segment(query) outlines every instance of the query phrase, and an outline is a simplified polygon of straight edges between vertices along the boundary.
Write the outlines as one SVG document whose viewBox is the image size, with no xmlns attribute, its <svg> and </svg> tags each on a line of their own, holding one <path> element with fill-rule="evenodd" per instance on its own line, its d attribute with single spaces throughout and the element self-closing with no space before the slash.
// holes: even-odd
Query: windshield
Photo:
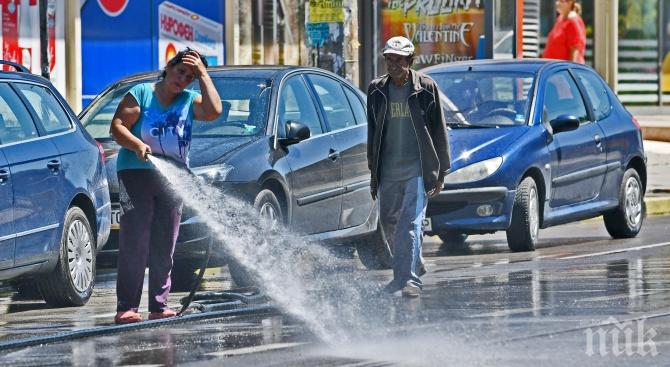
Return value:
<svg viewBox="0 0 670 367">
<path fill-rule="evenodd" d="M 527 116 L 530 104 L 529 94 L 535 77 L 529 73 L 507 72 L 469 72 L 452 72 L 431 74 L 441 91 L 440 98 L 447 124 L 453 127 L 465 127 L 469 126 L 482 127 L 495 127 L 527 124 Z"/>
<path fill-rule="evenodd" d="M 192 131 L 192 138 L 231 136 L 247 136 L 259 134 L 265 130 L 270 90 L 270 82 L 264 79 L 254 78 L 214 77 L 213 82 L 221 99 L 223 108 L 222 113 L 216 120 L 207 122 L 195 120 Z M 148 80 L 140 80 L 119 85 L 93 104 L 87 112 L 81 117 L 81 121 L 86 130 L 97 140 L 110 140 L 109 128 L 116 109 L 121 100 L 134 85 Z M 199 85 L 197 81 L 187 88 L 199 91 Z"/>
<path fill-rule="evenodd" d="M 89 134 L 94 138 L 100 140 L 111 139 L 109 131 L 111 122 L 116 109 L 121 100 L 126 94 L 130 88 L 139 83 L 145 81 L 136 81 L 134 82 L 120 84 L 100 99 L 94 102 L 91 106 L 81 118 L 81 122 Z"/>
</svg>

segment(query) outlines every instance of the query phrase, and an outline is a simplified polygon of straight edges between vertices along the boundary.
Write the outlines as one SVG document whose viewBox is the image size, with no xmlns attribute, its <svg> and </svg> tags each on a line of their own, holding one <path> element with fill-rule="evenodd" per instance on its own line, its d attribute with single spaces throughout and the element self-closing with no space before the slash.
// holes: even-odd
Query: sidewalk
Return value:
<svg viewBox="0 0 670 367">
<path fill-rule="evenodd" d="M 646 106 L 644 107 L 627 107 L 628 110 L 636 117 L 642 128 L 645 151 L 648 159 L 647 166 L 647 170 L 648 180 L 645 201 L 648 215 L 665 215 L 670 214 L 670 107 Z"/>
<path fill-rule="evenodd" d="M 670 142 L 670 107 L 646 106 L 641 107 L 627 107 L 628 111 L 631 112 L 634 117 L 636 117 L 642 128 L 643 136 L 646 140 L 650 140 Z"/>
<path fill-rule="evenodd" d="M 663 142 L 648 140 L 644 141 L 645 152 L 647 156 L 647 186 L 645 200 L 648 215 L 665 215 L 670 214 L 670 142 Z"/>
</svg>

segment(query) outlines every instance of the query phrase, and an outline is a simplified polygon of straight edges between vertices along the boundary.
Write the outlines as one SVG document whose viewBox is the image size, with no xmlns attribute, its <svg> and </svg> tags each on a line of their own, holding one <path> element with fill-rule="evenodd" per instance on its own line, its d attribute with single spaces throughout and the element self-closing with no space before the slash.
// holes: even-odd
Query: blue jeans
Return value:
<svg viewBox="0 0 670 367">
<path fill-rule="evenodd" d="M 421 176 L 402 181 L 382 181 L 379 186 L 378 195 L 380 210 L 380 221 L 382 228 L 393 254 L 393 270 L 394 278 L 393 282 L 400 288 L 410 283 L 421 288 L 422 282 L 419 276 L 419 269 L 423 261 L 421 251 L 423 232 L 422 223 L 425 216 L 427 201 L 423 180 Z"/>
</svg>

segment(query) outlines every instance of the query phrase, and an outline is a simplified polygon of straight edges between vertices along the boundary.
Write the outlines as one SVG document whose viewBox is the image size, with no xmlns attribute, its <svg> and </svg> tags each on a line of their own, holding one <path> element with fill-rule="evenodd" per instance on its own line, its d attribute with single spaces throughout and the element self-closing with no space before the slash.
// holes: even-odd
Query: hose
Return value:
<svg viewBox="0 0 670 367">
<path fill-rule="evenodd" d="M 209 319 L 237 316 L 260 315 L 276 314 L 280 311 L 275 307 L 268 304 L 262 305 L 248 306 L 242 308 L 191 314 L 179 317 L 152 320 L 136 323 L 108 326 L 98 327 L 60 333 L 54 335 L 28 338 L 0 343 L 0 351 L 57 343 L 90 337 L 108 335 L 118 333 L 158 327 L 168 325 L 184 323 Z"/>
<path fill-rule="evenodd" d="M 213 235 L 210 235 L 204 263 L 201 267 L 197 277 L 192 287 L 188 296 L 182 299 L 182 306 L 181 310 L 177 314 L 177 316 L 181 316 L 185 310 L 189 307 L 195 295 L 198 288 L 199 288 L 210 259 L 213 242 Z"/>
</svg>

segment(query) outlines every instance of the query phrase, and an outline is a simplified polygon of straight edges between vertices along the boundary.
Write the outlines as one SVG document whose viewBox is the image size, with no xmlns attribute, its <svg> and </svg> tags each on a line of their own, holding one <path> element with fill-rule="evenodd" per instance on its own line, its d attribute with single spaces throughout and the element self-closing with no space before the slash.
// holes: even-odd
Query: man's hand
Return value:
<svg viewBox="0 0 670 367">
<path fill-rule="evenodd" d="M 438 196 L 442 190 L 443 188 L 443 183 L 441 180 L 436 183 L 435 187 L 427 192 L 427 196 L 428 198 L 432 198 Z"/>
<path fill-rule="evenodd" d="M 373 200 L 376 200 L 377 196 L 377 192 L 376 190 L 371 188 L 370 190 L 371 196 Z"/>
</svg>

